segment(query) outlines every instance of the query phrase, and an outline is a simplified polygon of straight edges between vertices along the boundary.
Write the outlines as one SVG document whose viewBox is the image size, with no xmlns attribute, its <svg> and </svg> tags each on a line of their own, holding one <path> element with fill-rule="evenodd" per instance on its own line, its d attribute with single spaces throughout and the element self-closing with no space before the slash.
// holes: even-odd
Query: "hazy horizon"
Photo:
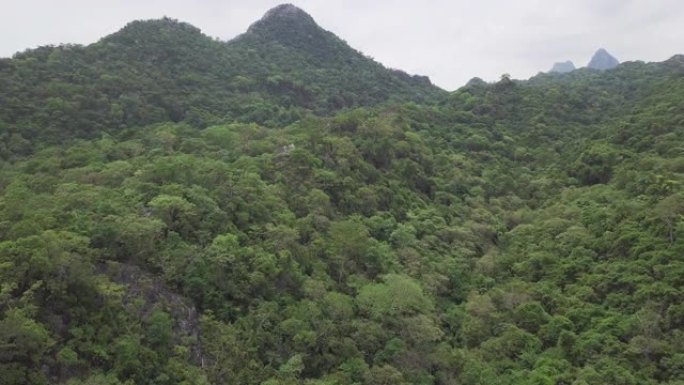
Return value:
<svg viewBox="0 0 684 385">
<path fill-rule="evenodd" d="M 673 0 L 640 1 L 636 0 L 568 1 L 549 4 L 536 0 L 526 0 L 513 3 L 493 0 L 486 0 L 477 4 L 461 1 L 434 0 L 423 2 L 396 1 L 390 6 L 380 2 L 300 0 L 291 2 L 312 16 L 321 27 L 334 33 L 353 47 L 389 67 L 403 70 L 409 73 L 429 76 L 433 83 L 447 90 L 456 89 L 475 76 L 491 82 L 507 72 L 514 78 L 526 78 L 550 69 L 555 62 L 570 60 L 578 67 L 585 66 L 598 48 L 604 48 L 621 61 L 661 61 L 684 51 L 684 35 L 678 31 L 684 22 L 684 2 Z M 133 20 L 169 17 L 192 24 L 208 35 L 226 41 L 243 32 L 269 9 L 283 2 L 266 0 L 246 1 L 164 1 L 160 0 L 142 1 L 125 0 L 117 2 L 69 0 L 58 3 L 35 0 L 9 4 L 0 17 L 0 57 L 10 57 L 17 52 L 43 45 L 74 44 L 90 44 L 118 30 Z"/>
</svg>

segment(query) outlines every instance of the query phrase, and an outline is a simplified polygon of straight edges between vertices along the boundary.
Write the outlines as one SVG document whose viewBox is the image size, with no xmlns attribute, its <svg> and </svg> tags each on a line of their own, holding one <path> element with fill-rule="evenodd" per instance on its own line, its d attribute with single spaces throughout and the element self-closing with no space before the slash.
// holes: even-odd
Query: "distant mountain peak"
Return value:
<svg viewBox="0 0 684 385">
<path fill-rule="evenodd" d="M 561 62 L 556 62 L 553 66 L 551 70 L 548 72 L 553 73 L 565 73 L 570 72 L 576 69 L 576 68 L 573 62 L 568 60 L 569 61 Z"/>
<path fill-rule="evenodd" d="M 604 48 L 600 48 L 595 53 L 587 66 L 588 68 L 598 70 L 606 70 L 614 68 L 618 66 L 620 62 L 606 50 Z"/>
</svg>

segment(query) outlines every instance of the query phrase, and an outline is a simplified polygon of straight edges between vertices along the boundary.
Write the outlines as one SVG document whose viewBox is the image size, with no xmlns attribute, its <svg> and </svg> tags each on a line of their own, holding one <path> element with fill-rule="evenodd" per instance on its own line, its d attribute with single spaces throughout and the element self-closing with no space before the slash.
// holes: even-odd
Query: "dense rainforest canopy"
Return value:
<svg viewBox="0 0 684 385">
<path fill-rule="evenodd" d="M 230 43 L 212 40 L 192 26 L 169 19 L 136 22 L 90 46 L 39 47 L 0 62 L 0 384 L 120 385 L 125 384 L 303 384 L 626 385 L 684 385 L 684 56 L 659 63 L 630 62 L 604 72 L 582 69 L 565 74 L 542 74 L 526 81 L 472 82 L 453 93 L 442 91 L 423 78 L 388 69 L 356 52 L 293 6 L 279 6 Z"/>
</svg>

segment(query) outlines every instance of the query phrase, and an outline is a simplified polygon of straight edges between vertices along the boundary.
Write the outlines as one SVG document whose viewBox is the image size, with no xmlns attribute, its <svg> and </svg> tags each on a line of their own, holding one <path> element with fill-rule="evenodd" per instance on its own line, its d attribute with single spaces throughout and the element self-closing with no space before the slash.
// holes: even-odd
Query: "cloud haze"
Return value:
<svg viewBox="0 0 684 385">
<path fill-rule="evenodd" d="M 567 0 L 556 1 L 524 0 L 513 1 L 493 0 L 466 1 L 462 0 L 386 1 L 348 0 L 292 0 L 294 4 L 311 14 L 322 27 L 335 33 L 354 47 L 390 67 L 402 69 L 410 73 L 428 75 L 439 86 L 452 90 L 476 76 L 495 81 L 502 73 L 509 73 L 515 78 L 525 78 L 549 69 L 555 61 L 571 60 L 578 66 L 584 66 L 597 48 L 604 47 L 620 60 L 662 61 L 677 53 L 684 53 L 684 2 L 680 0 Z M 227 40 L 244 31 L 270 8 L 285 1 L 253 0 L 121 0 L 117 1 L 73 0 L 52 1 L 25 0 L 5 2 L 0 19 L 0 57 L 7 57 L 19 51 L 41 45 L 67 43 L 89 44 L 121 28 L 129 21 L 167 16 L 191 23 L 208 35 Z"/>
</svg>

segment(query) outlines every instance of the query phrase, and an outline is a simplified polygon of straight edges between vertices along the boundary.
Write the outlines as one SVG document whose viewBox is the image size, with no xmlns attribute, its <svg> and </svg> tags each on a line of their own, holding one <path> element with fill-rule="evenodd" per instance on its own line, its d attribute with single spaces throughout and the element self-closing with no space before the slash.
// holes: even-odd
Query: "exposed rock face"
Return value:
<svg viewBox="0 0 684 385">
<path fill-rule="evenodd" d="M 133 312 L 141 319 L 148 319 L 155 310 L 163 310 L 169 314 L 173 321 L 173 334 L 180 344 L 181 339 L 190 345 L 190 358 L 196 364 L 200 364 L 202 360 L 202 350 L 200 340 L 200 326 L 199 313 L 190 299 L 182 296 L 165 285 L 162 280 L 132 264 L 110 261 L 100 266 L 101 272 L 109 276 L 113 282 L 122 285 L 124 294 L 121 300 L 128 311 Z M 139 304 L 135 302 L 140 299 L 146 300 Z"/>
<path fill-rule="evenodd" d="M 570 72 L 576 69 L 576 68 L 573 62 L 568 60 L 569 61 L 555 63 L 552 68 L 549 72 L 552 73 L 565 73 Z"/>
<path fill-rule="evenodd" d="M 588 68 L 598 70 L 606 70 L 611 69 L 617 67 L 620 63 L 617 59 L 607 52 L 605 49 L 601 48 L 594 54 L 591 60 L 587 66 Z"/>
</svg>

